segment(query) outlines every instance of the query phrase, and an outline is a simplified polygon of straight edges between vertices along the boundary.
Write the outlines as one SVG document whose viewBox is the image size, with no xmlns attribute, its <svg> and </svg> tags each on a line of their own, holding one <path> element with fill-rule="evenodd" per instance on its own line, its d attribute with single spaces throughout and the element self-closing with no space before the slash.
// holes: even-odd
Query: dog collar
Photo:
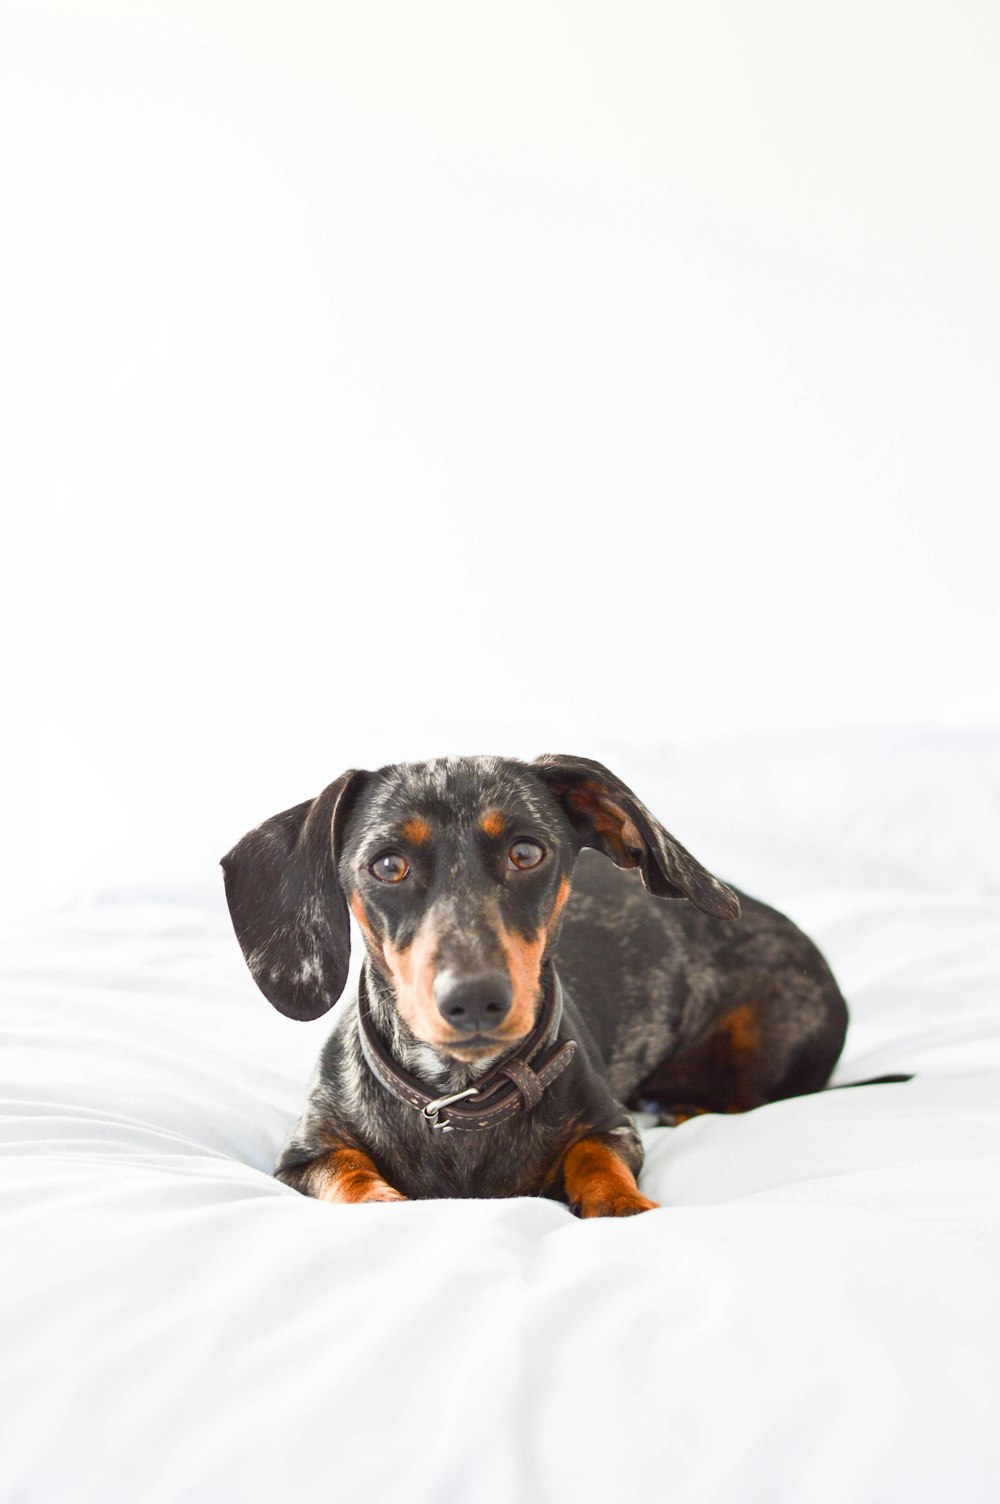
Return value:
<svg viewBox="0 0 1000 1504">
<path fill-rule="evenodd" d="M 364 970 L 359 981 L 359 1038 L 364 1059 L 375 1077 L 397 1100 L 419 1111 L 432 1132 L 473 1131 L 488 1129 L 523 1112 L 529 1112 L 537 1105 L 546 1089 L 566 1069 L 578 1049 L 575 1040 L 556 1043 L 564 1006 L 562 984 L 553 968 L 553 983 L 534 1029 L 515 1052 L 485 1074 L 476 1086 L 448 1095 L 433 1097 L 415 1077 L 395 1063 L 376 1031 L 370 1011 Z"/>
</svg>

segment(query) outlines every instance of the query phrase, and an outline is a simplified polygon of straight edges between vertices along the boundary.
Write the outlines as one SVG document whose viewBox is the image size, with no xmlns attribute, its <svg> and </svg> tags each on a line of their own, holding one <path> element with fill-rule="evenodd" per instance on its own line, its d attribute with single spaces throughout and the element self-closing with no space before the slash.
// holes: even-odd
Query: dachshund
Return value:
<svg viewBox="0 0 1000 1504">
<path fill-rule="evenodd" d="M 453 757 L 344 773 L 315 798 L 269 819 L 240 840 L 222 861 L 231 920 L 251 973 L 267 1000 L 292 1019 L 313 1020 L 334 1007 L 347 985 L 352 914 L 366 948 L 356 998 L 338 1010 L 299 1120 L 275 1165 L 277 1179 L 311 1197 L 345 1203 L 448 1197 L 544 1196 L 565 1202 L 581 1217 L 633 1215 L 656 1207 L 636 1185 L 644 1151 L 631 1113 L 640 1107 L 670 1125 L 704 1112 L 735 1113 L 824 1088 L 844 1044 L 848 1007 L 818 948 L 786 917 L 708 873 L 609 769 L 585 758 L 548 755 L 530 763 L 499 757 Z"/>
</svg>

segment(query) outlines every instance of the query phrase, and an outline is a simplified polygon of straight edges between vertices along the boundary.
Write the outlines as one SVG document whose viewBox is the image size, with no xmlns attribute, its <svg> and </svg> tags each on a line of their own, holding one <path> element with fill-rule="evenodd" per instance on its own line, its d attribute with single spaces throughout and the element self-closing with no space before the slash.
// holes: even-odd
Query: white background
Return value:
<svg viewBox="0 0 1000 1504">
<path fill-rule="evenodd" d="M 652 738 L 761 727 L 989 723 L 1000 711 L 994 512 L 998 494 L 1000 12 L 992 3 L 532 3 L 67 4 L 3 1 L 0 58 L 5 543 L 2 597 L 6 716 L 3 903 L 23 908 L 109 873 L 157 877 L 205 870 L 250 823 L 314 793 L 347 762 L 453 749 L 494 750 L 489 727 L 547 726 L 556 749 L 588 752 L 587 734 Z"/>
</svg>

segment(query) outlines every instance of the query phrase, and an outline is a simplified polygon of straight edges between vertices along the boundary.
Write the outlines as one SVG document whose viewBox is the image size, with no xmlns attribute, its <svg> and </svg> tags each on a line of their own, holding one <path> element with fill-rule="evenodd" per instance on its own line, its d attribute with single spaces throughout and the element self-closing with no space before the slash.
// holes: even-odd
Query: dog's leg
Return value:
<svg viewBox="0 0 1000 1504">
<path fill-rule="evenodd" d="M 562 1174 L 567 1199 L 580 1217 L 627 1216 L 656 1208 L 659 1204 L 644 1196 L 638 1189 L 633 1172 L 605 1138 L 595 1136 L 580 1140 L 567 1151 L 562 1162 Z"/>
<path fill-rule="evenodd" d="M 772 986 L 762 986 L 756 998 L 731 1005 L 709 1020 L 695 1039 L 682 1045 L 639 1084 L 634 1097 L 638 1103 L 649 1100 L 657 1105 L 660 1124 L 679 1123 L 700 1112 L 741 1113 L 781 1098 L 812 1093 L 824 1087 L 843 1043 L 843 1028 L 840 1010 L 815 1008 L 812 1022 L 806 1009 L 796 1016 L 797 997 L 793 990 L 789 997 Z"/>
<path fill-rule="evenodd" d="M 344 1145 L 306 1164 L 277 1172 L 277 1178 L 303 1194 L 322 1200 L 341 1203 L 382 1202 L 396 1202 L 408 1199 L 385 1181 L 368 1155 L 359 1150 Z"/>
</svg>

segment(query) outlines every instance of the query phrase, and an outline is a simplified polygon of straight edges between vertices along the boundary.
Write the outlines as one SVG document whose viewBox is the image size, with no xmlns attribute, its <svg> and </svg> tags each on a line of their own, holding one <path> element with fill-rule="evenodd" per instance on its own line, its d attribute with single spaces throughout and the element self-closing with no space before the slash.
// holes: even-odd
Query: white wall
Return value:
<svg viewBox="0 0 1000 1504">
<path fill-rule="evenodd" d="M 306 796 L 376 739 L 386 755 L 452 745 L 455 723 L 551 726 L 552 739 L 585 752 L 587 734 L 671 735 L 733 727 L 996 720 L 1000 704 L 994 511 L 998 492 L 1000 13 L 992 3 L 515 3 L 70 3 L 4 0 L 0 63 L 3 342 L 6 498 L 3 638 L 9 652 L 4 901 L 26 904 L 104 873 L 192 871 L 270 809 Z"/>
</svg>

